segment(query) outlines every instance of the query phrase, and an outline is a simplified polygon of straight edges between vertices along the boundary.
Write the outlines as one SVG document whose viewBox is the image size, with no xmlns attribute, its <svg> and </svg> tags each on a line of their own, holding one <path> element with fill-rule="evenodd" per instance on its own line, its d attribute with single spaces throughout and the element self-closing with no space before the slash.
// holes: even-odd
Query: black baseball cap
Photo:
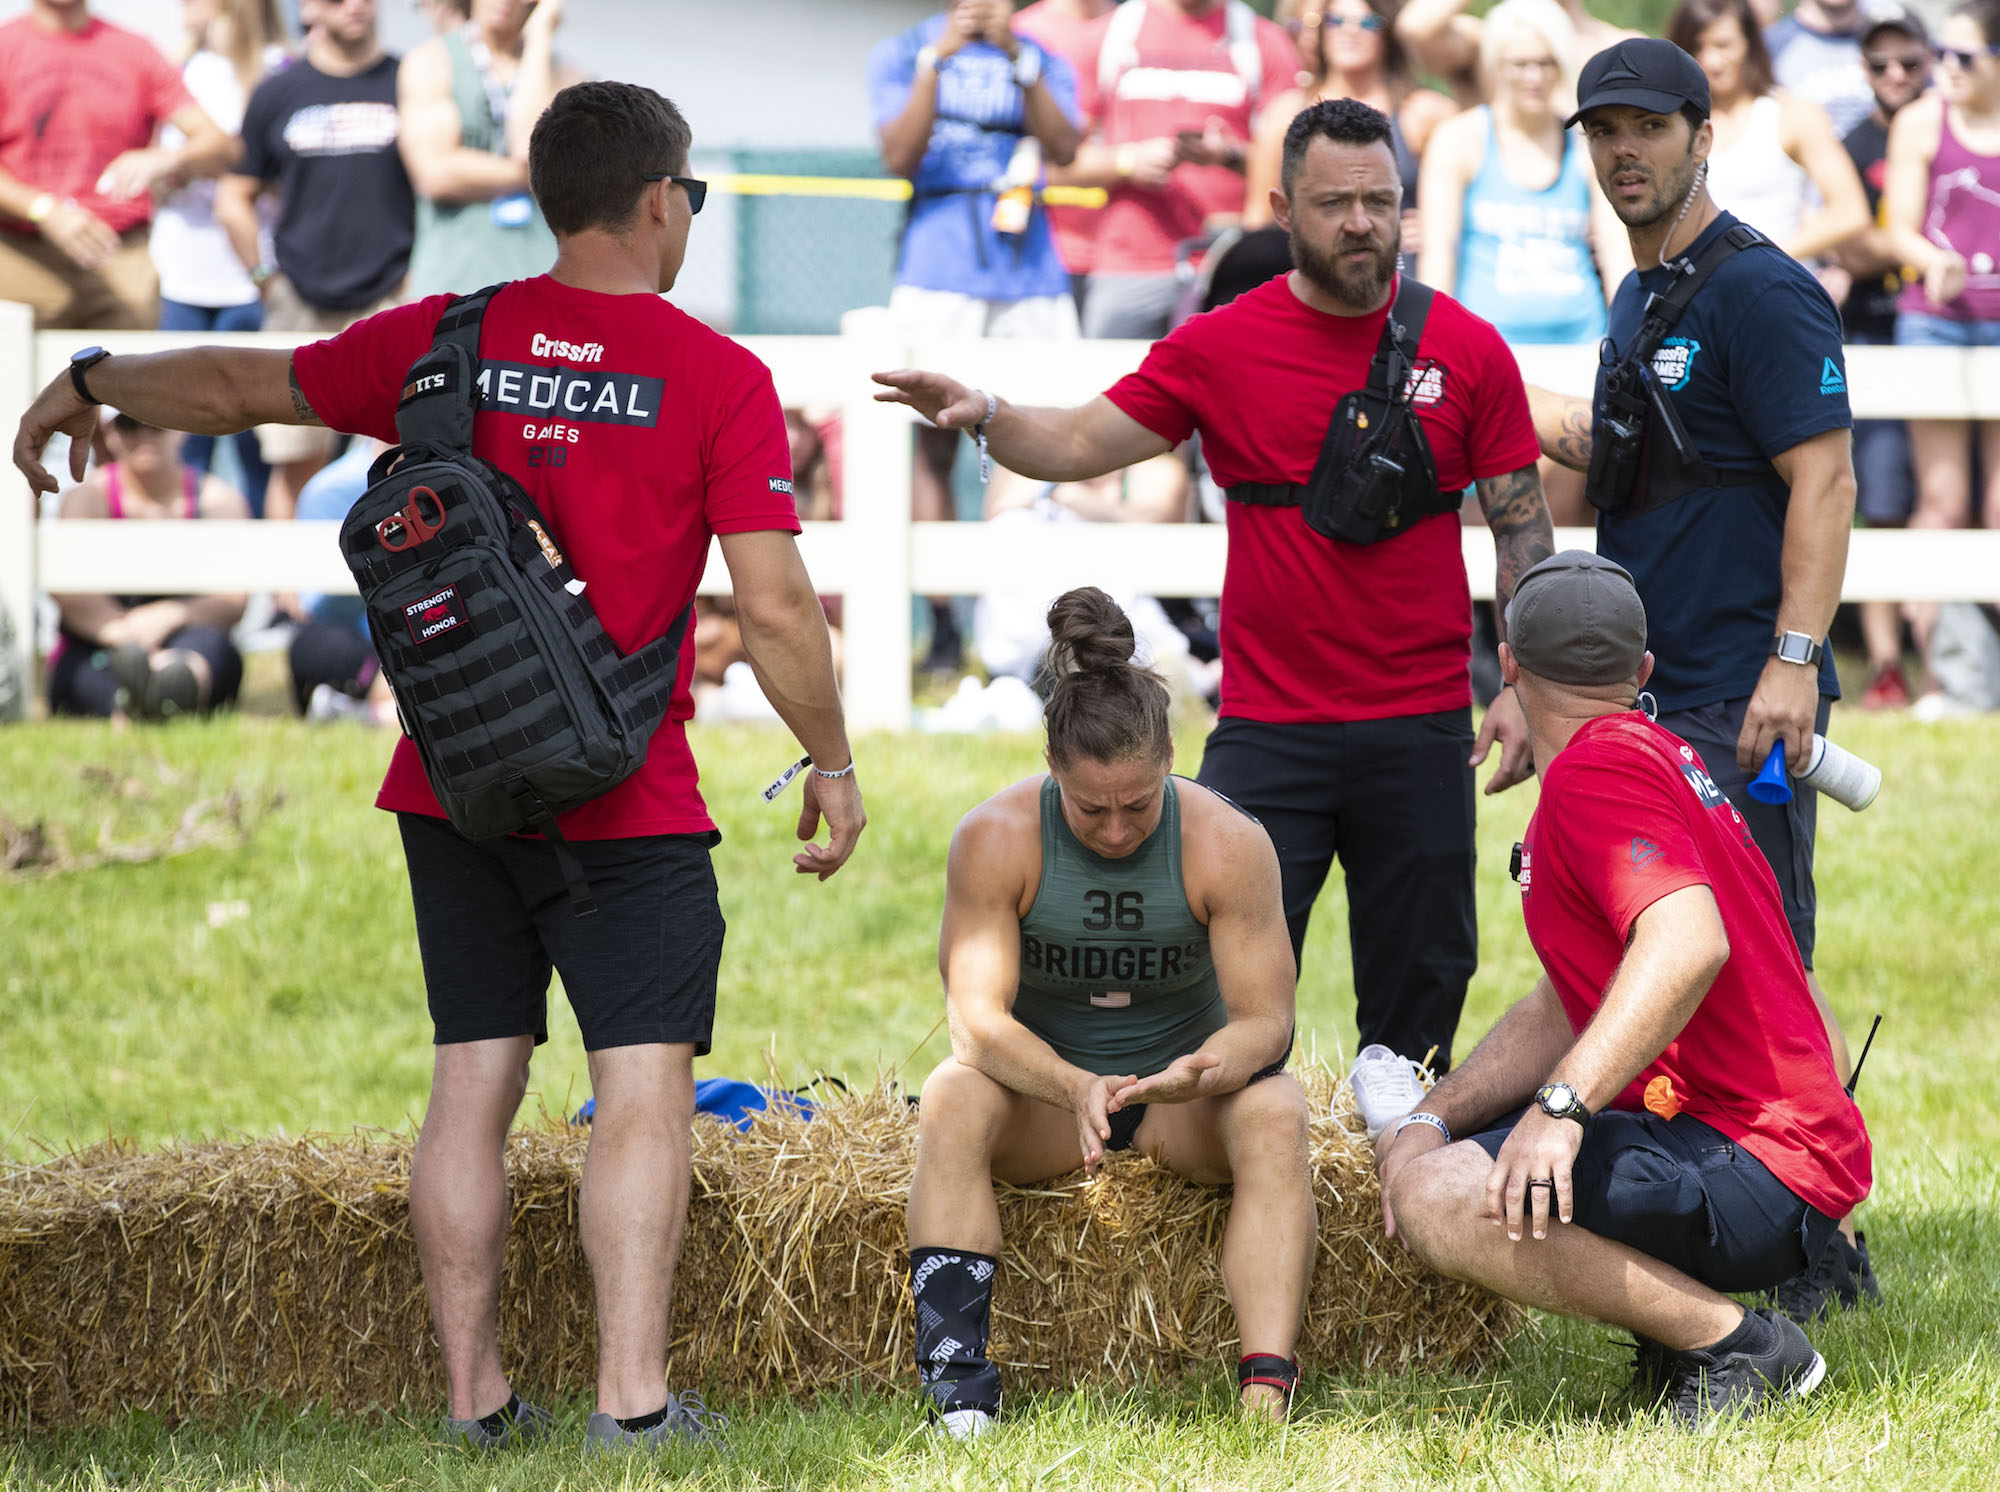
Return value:
<svg viewBox="0 0 2000 1492">
<path fill-rule="evenodd" d="M 1711 95 L 1707 78 L 1694 58 L 1670 41 L 1656 38 L 1629 38 L 1593 56 L 1585 64 L 1578 79 L 1576 111 L 1564 121 L 1564 128 L 1574 127 L 1587 111 L 1597 107 L 1625 105 L 1664 115 L 1677 112 L 1685 105 L 1693 105 L 1704 119 L 1711 114 Z"/>
</svg>

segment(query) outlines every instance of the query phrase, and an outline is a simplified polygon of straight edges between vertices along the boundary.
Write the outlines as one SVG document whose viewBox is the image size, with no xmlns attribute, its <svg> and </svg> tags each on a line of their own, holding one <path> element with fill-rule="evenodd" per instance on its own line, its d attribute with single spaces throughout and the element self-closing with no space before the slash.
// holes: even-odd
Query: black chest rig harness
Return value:
<svg viewBox="0 0 2000 1492">
<path fill-rule="evenodd" d="M 1436 465 L 1422 425 L 1410 405 L 1428 370 L 1418 365 L 1416 353 L 1435 294 L 1430 288 L 1404 276 L 1386 319 L 1364 388 L 1346 394 L 1336 406 L 1313 471 L 1305 484 L 1241 483 L 1226 489 L 1228 500 L 1259 506 L 1300 507 L 1307 526 L 1323 536 L 1363 546 L 1407 532 L 1422 518 L 1459 510 L 1460 495 L 1439 492 Z"/>
<path fill-rule="evenodd" d="M 1667 290 L 1648 297 L 1640 328 L 1621 357 L 1607 336 L 1599 352 L 1607 371 L 1593 408 L 1593 443 L 1585 495 L 1600 512 L 1618 514 L 1659 508 L 1704 488 L 1763 485 L 1769 480 L 1765 472 L 1718 469 L 1702 457 L 1653 365 L 1654 357 L 1696 294 L 1723 264 L 1740 252 L 1758 247 L 1775 248 L 1767 237 L 1748 225 L 1738 224 L 1726 231 L 1693 262 L 1683 257 L 1669 266 L 1676 276 Z"/>
</svg>

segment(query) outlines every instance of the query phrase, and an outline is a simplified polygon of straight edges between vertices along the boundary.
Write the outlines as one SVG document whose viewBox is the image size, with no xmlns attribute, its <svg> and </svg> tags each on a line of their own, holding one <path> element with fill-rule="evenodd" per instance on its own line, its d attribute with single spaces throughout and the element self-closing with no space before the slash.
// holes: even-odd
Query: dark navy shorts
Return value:
<svg viewBox="0 0 2000 1492">
<path fill-rule="evenodd" d="M 1806 969 L 1813 969 L 1816 938 L 1816 890 L 1813 870 L 1818 792 L 1798 789 L 1788 804 L 1770 806 L 1753 800 L 1746 789 L 1756 773 L 1737 765 L 1737 743 L 1750 700 L 1747 696 L 1657 715 L 1657 723 L 1685 741 L 1700 754 L 1714 783 L 1743 817 L 1778 882 L 1785 914 Z M 1821 735 L 1827 734 L 1832 699 L 1821 696 L 1814 729 Z"/>
<path fill-rule="evenodd" d="M 1143 1121 L 1148 1104 L 1139 1103 L 1128 1105 L 1108 1116 L 1108 1126 L 1111 1132 L 1105 1147 L 1108 1154 L 1132 1149 L 1140 1125 Z M 1244 1083 L 1245 1088 L 1285 1071 L 1293 1047 L 1289 1042 L 1285 1053 L 1274 1062 L 1254 1073 Z"/>
<path fill-rule="evenodd" d="M 1682 1112 L 1669 1122 L 1649 1112 L 1608 1110 L 1591 1118 L 1572 1171 L 1574 1224 L 1664 1262 L 1715 1290 L 1732 1293 L 1769 1288 L 1801 1272 L 1826 1244 L 1838 1223 L 1794 1194 L 1755 1157 L 1709 1125 Z M 1496 1158 L 1525 1108 L 1470 1138 Z"/>
<path fill-rule="evenodd" d="M 440 1045 L 532 1035 L 537 1045 L 547 1039 L 547 992 L 552 969 L 560 972 L 587 1051 L 641 1044 L 693 1044 L 697 1056 L 710 1051 L 719 964 L 725 929 L 710 859 L 715 833 L 571 841 L 596 904 L 594 915 L 576 917 L 551 845 L 542 839 L 509 837 L 471 842 L 441 818 L 398 812 L 436 1044 Z"/>
</svg>

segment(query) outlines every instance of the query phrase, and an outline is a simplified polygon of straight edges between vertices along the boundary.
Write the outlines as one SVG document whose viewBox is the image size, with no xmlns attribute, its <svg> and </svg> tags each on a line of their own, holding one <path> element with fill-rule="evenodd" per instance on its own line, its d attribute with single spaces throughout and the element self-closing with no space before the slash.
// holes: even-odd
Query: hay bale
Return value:
<svg viewBox="0 0 2000 1492">
<path fill-rule="evenodd" d="M 406 1401 L 434 1407 L 443 1389 L 407 1216 L 408 1137 L 365 1134 L 174 1146 L 148 1153 L 118 1142 L 0 1176 L 0 1422 L 19 1428 L 100 1422 L 135 1406 L 175 1419 L 212 1415 L 261 1395 L 351 1411 Z M 887 1088 L 823 1106 L 813 1122 L 768 1114 L 745 1135 L 706 1120 L 696 1122 L 693 1192 L 673 1322 L 672 1378 L 737 1394 L 805 1393 L 853 1382 L 912 1389 L 903 1211 L 915 1148 L 915 1113 Z M 1092 1183 L 1076 1175 L 1034 1190 L 1002 1190 L 1008 1244 L 992 1348 L 1016 1392 L 1179 1373 L 1227 1360 L 1235 1344 L 1218 1262 L 1227 1190 L 1190 1186 L 1137 1157 L 1116 1157 Z M 1308 1070 L 1321 1245 L 1300 1356 L 1318 1366 L 1468 1368 L 1489 1360 L 1522 1314 L 1498 1298 L 1430 1274 L 1381 1236 L 1369 1146 L 1330 1074 Z M 553 1126 L 516 1132 L 507 1145 L 514 1222 L 503 1289 L 504 1352 L 526 1386 L 567 1396 L 590 1389 L 596 1344 L 589 1278 L 576 1230 L 576 1191 L 587 1135 Z"/>
</svg>

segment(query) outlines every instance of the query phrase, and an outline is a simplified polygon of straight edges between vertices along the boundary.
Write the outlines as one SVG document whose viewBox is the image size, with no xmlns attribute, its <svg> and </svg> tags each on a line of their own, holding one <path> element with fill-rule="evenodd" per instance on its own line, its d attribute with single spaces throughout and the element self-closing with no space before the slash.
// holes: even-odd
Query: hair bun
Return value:
<svg viewBox="0 0 2000 1492">
<path fill-rule="evenodd" d="M 1051 639 L 1046 666 L 1056 680 L 1073 673 L 1104 672 L 1130 666 L 1136 649 L 1134 627 L 1120 606 L 1102 589 L 1086 586 L 1068 591 L 1052 603 L 1046 617 Z"/>
</svg>

